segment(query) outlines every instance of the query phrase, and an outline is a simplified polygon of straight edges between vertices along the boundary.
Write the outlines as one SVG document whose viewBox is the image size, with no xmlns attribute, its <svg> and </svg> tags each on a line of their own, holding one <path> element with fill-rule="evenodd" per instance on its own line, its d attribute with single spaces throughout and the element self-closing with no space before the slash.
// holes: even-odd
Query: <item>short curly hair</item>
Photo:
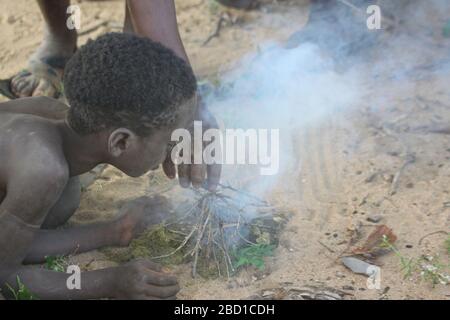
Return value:
<svg viewBox="0 0 450 320">
<path fill-rule="evenodd" d="M 70 107 L 68 114 L 68 123 L 76 132 L 83 135 L 97 132 L 110 128 L 126 127 L 141 136 L 147 136 L 155 129 L 168 126 L 176 122 L 178 111 L 182 105 L 194 96 L 197 88 L 196 79 L 190 66 L 182 59 L 177 56 L 169 49 L 158 43 L 146 38 L 126 33 L 107 33 L 81 47 L 67 63 L 64 73 L 64 91 Z"/>
</svg>

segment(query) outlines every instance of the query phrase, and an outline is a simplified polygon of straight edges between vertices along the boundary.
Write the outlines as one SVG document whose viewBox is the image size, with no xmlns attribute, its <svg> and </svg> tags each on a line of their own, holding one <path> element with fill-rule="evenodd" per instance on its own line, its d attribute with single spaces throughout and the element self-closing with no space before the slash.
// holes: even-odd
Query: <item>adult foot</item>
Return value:
<svg viewBox="0 0 450 320">
<path fill-rule="evenodd" d="M 29 61 L 27 69 L 20 72 L 11 79 L 10 88 L 12 93 L 17 97 L 41 96 L 58 97 L 62 92 L 62 81 L 63 71 L 67 62 L 73 54 L 76 48 L 76 44 L 77 36 L 75 32 L 69 31 L 62 37 L 57 37 L 48 32 L 44 35 L 44 40 L 40 46 L 32 56 Z"/>
</svg>

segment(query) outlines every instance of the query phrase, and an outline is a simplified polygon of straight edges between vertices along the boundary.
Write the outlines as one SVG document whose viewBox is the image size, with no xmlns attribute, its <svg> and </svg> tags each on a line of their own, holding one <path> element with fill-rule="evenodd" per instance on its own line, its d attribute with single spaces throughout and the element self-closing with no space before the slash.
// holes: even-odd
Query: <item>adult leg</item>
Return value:
<svg viewBox="0 0 450 320">
<path fill-rule="evenodd" d="M 364 61 L 365 52 L 370 52 L 370 48 L 377 43 L 378 32 L 367 29 L 365 12 L 368 5 L 375 3 L 375 0 L 360 0 L 352 1 L 353 7 L 350 6 L 337 0 L 311 0 L 310 16 L 305 27 L 291 35 L 286 44 L 286 48 L 294 48 L 305 43 L 313 43 L 333 58 L 336 63 L 345 65 L 347 61 L 352 64 L 358 61 Z M 355 12 L 354 7 L 358 8 L 359 12 Z"/>
<path fill-rule="evenodd" d="M 126 1 L 129 14 L 129 21 L 131 20 L 134 32 L 139 35 L 147 37 L 162 44 L 171 49 L 180 57 L 189 63 L 189 61 L 178 30 L 174 0 L 148 0 L 144 1 L 136 0 L 128 0 Z M 128 27 L 127 29 L 128 33 L 132 29 Z"/>
<path fill-rule="evenodd" d="M 134 33 L 134 29 L 133 24 L 131 18 L 131 14 L 126 1 L 125 3 L 125 17 L 123 31 L 125 33 Z"/>
</svg>

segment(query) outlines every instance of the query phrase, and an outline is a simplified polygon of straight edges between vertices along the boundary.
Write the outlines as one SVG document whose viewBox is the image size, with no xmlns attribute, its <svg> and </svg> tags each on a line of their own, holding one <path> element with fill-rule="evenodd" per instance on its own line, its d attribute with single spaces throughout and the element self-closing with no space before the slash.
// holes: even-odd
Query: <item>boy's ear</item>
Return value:
<svg viewBox="0 0 450 320">
<path fill-rule="evenodd" d="M 108 143 L 108 150 L 111 155 L 115 157 L 119 157 L 130 148 L 131 144 L 136 140 L 136 134 L 130 130 L 123 128 L 118 128 L 112 132 L 109 136 Z"/>
</svg>

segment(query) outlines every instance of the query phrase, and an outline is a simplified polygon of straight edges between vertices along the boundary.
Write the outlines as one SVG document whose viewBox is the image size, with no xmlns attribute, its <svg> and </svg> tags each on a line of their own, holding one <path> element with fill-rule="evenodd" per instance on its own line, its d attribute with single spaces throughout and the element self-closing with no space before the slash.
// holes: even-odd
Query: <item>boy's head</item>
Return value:
<svg viewBox="0 0 450 320">
<path fill-rule="evenodd" d="M 157 166 L 164 160 L 171 133 L 174 129 L 185 126 L 193 119 L 196 103 L 196 79 L 190 66 L 169 49 L 149 39 L 126 33 L 108 33 L 88 43 L 77 51 L 67 64 L 64 77 L 64 89 L 70 108 L 68 115 L 68 123 L 74 131 L 81 135 L 99 134 L 97 136 L 106 138 L 111 163 L 131 176 L 138 176 Z"/>
</svg>

